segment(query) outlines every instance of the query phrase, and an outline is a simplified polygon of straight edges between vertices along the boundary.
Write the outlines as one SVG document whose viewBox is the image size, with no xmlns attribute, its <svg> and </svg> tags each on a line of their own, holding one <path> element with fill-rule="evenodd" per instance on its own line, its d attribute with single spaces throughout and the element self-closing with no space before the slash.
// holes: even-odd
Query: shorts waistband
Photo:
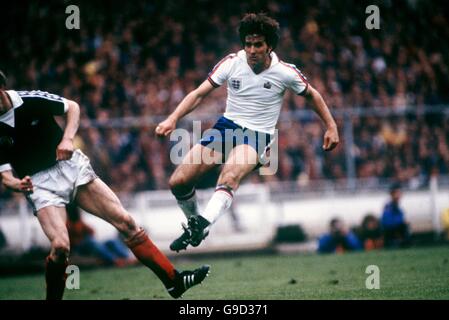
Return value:
<svg viewBox="0 0 449 320">
<path fill-rule="evenodd" d="M 50 167 L 40 171 L 32 175 L 31 174 L 31 178 L 37 178 L 48 173 L 50 171 L 60 166 L 61 165 L 61 161 L 57 161 L 56 164 Z M 72 155 L 72 158 L 68 160 L 64 160 L 66 161 L 70 161 L 75 160 L 75 157 L 84 156 L 85 156 L 80 149 L 75 149 Z"/>
</svg>

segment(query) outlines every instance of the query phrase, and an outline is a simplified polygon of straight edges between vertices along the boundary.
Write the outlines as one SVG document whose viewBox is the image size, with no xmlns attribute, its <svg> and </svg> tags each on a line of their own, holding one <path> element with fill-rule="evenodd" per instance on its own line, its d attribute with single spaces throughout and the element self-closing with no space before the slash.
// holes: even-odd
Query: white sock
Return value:
<svg viewBox="0 0 449 320">
<path fill-rule="evenodd" d="M 195 215 L 199 215 L 198 204 L 198 203 L 195 190 L 194 188 L 190 193 L 185 196 L 176 199 L 179 206 L 182 210 L 187 219 Z"/>
<path fill-rule="evenodd" d="M 202 216 L 208 220 L 212 224 L 216 222 L 221 215 L 229 209 L 232 203 L 233 197 L 233 192 L 231 188 L 227 186 L 223 185 L 218 185 L 212 197 L 209 201 L 203 215 Z"/>
</svg>

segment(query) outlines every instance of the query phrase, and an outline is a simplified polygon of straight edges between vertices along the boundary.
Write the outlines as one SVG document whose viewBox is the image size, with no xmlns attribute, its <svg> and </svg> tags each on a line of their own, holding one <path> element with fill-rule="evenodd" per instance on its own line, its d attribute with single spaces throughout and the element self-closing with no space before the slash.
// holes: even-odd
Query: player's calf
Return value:
<svg viewBox="0 0 449 320">
<path fill-rule="evenodd" d="M 110 221 L 109 222 L 126 238 L 131 238 L 140 231 L 140 229 L 131 215 L 122 208 L 122 213 L 118 215 L 117 216 L 114 220 Z"/>
<path fill-rule="evenodd" d="M 131 237 L 126 239 L 125 242 L 130 249 L 139 261 L 154 272 L 167 288 L 171 287 L 175 278 L 175 268 L 165 255 L 154 244 L 143 229 L 141 229 Z"/>
<path fill-rule="evenodd" d="M 58 263 L 63 263 L 68 259 L 70 251 L 70 244 L 68 240 L 61 239 L 57 238 L 58 239 L 54 239 L 51 243 L 51 251 L 49 257 L 53 262 Z"/>
<path fill-rule="evenodd" d="M 52 250 L 50 254 L 46 259 L 45 271 L 46 287 L 46 300 L 60 300 L 62 299 L 65 287 L 66 276 L 67 276 L 65 272 L 68 264 L 69 249 L 68 245 L 64 245 L 64 241 L 52 241 Z"/>
<path fill-rule="evenodd" d="M 198 204 L 196 195 L 196 191 L 194 186 L 187 183 L 185 177 L 183 177 L 183 174 L 174 174 L 170 179 L 169 184 L 172 192 L 176 199 L 179 206 L 187 218 L 199 214 Z"/>
<path fill-rule="evenodd" d="M 218 186 L 226 186 L 226 189 L 228 189 L 234 192 L 238 189 L 241 179 L 239 174 L 231 170 L 224 170 L 219 177 L 218 182 Z"/>
</svg>

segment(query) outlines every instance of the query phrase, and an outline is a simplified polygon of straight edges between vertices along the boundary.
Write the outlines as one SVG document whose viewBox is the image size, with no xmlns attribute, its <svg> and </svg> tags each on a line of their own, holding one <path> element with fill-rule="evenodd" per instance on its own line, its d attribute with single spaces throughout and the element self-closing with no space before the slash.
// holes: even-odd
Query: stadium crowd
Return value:
<svg viewBox="0 0 449 320">
<path fill-rule="evenodd" d="M 281 59 L 296 65 L 322 94 L 340 124 L 342 144 L 330 154 L 321 150 L 323 129 L 317 116 L 301 116 L 299 112 L 308 108 L 303 98 L 287 92 L 283 110 L 291 113 L 279 122 L 279 170 L 275 176 L 252 175 L 250 181 L 298 181 L 302 183 L 317 179 L 345 179 L 347 175 L 346 152 L 354 154 L 356 176 L 360 178 L 393 178 L 402 182 L 417 181 L 424 184 L 431 172 L 449 173 L 449 117 L 440 111 L 428 112 L 430 106 L 443 105 L 449 103 L 449 43 L 443 40 L 449 39 L 448 10 L 443 1 L 382 1 L 379 5 L 381 17 L 380 30 L 367 30 L 365 8 L 374 1 L 284 1 L 280 4 L 274 1 L 228 2 L 197 0 L 192 1 L 112 2 L 106 6 L 100 2 L 79 1 L 81 24 L 80 30 L 67 30 L 65 26 L 67 1 L 34 2 L 3 5 L 6 13 L 0 22 L 1 27 L 15 25 L 14 35 L 1 32 L 0 67 L 9 77 L 9 87 L 17 89 L 39 89 L 62 95 L 80 103 L 83 121 L 95 120 L 95 125 L 85 125 L 79 131 L 78 144 L 90 158 L 97 173 L 117 192 L 131 192 L 167 188 L 167 181 L 174 168 L 170 160 L 170 141 L 156 138 L 153 131 L 157 121 L 171 112 L 186 94 L 207 78 L 208 73 L 221 58 L 241 48 L 236 30 L 241 16 L 248 11 L 266 11 L 281 23 L 281 40 L 276 52 Z M 202 129 L 210 127 L 225 107 L 226 88 L 220 88 L 213 93 L 191 117 L 204 119 Z M 138 125 L 116 126 L 112 120 L 123 117 L 136 117 L 149 120 Z M 344 114 L 352 122 L 354 145 L 348 147 L 345 143 Z M 361 109 L 362 113 L 339 113 L 350 108 Z M 375 115 L 364 112 L 373 108 L 379 111 Z"/>
</svg>

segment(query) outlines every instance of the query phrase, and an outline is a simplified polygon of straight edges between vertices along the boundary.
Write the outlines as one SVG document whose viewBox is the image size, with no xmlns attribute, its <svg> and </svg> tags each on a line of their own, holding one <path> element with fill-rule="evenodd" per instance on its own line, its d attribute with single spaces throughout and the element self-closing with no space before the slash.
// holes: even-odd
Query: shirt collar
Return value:
<svg viewBox="0 0 449 320">
<path fill-rule="evenodd" d="M 1 115 L 0 116 L 0 122 L 2 122 L 12 127 L 15 127 L 15 117 L 14 110 L 23 104 L 23 100 L 22 99 L 16 91 L 12 90 L 7 90 L 9 91 L 5 91 L 10 98 L 12 103 L 12 108 L 10 109 L 5 113 Z"/>
<path fill-rule="evenodd" d="M 271 63 L 270 67 L 271 67 L 275 65 L 278 63 L 279 63 L 279 59 L 277 55 L 273 50 L 270 54 L 271 58 Z"/>
<path fill-rule="evenodd" d="M 11 100 L 13 105 L 13 109 L 14 109 L 22 105 L 23 104 L 23 100 L 22 99 L 16 91 L 12 90 L 7 90 L 6 92 L 9 96 Z"/>
</svg>

